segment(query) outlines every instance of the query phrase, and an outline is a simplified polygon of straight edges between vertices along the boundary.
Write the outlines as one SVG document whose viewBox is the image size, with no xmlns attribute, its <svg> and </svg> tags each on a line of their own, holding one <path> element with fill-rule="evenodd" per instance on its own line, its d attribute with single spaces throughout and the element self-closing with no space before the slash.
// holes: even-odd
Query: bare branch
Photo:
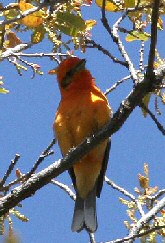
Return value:
<svg viewBox="0 0 165 243">
<path fill-rule="evenodd" d="M 149 79 L 152 80 L 154 76 L 154 71 L 153 73 L 154 67 L 155 55 L 155 51 L 157 43 L 157 25 L 159 16 L 159 12 L 160 0 L 155 0 L 153 6 L 151 21 L 151 39 L 149 55 L 148 61 L 148 65 L 147 72 L 146 74 Z"/>
<path fill-rule="evenodd" d="M 152 219 L 156 216 L 155 215 L 159 213 L 165 206 L 165 197 L 159 201 L 151 210 L 147 213 L 138 221 L 130 232 L 128 237 L 135 237 L 133 236 L 138 235 L 139 231 L 143 228 L 143 226 L 147 223 Z M 131 240 L 128 242 L 130 243 L 133 241 Z"/>
<path fill-rule="evenodd" d="M 114 189 L 117 190 L 123 194 L 128 197 L 132 200 L 135 201 L 136 199 L 132 194 L 125 189 L 121 187 L 116 184 L 111 180 L 107 177 L 105 175 L 105 182 L 109 185 Z"/>
<path fill-rule="evenodd" d="M 130 58 L 119 36 L 118 31 L 119 25 L 127 15 L 127 13 L 125 13 L 122 17 L 118 19 L 118 21 L 114 24 L 112 32 L 115 40 L 115 42 L 117 45 L 120 52 L 124 58 L 128 65 L 131 77 L 132 77 L 135 83 L 137 83 L 137 79 L 138 79 L 136 70 L 133 64 L 133 63 Z"/>
<path fill-rule="evenodd" d="M 14 168 L 19 159 L 20 159 L 20 155 L 18 154 L 16 154 L 14 160 L 11 161 L 11 164 L 10 164 L 8 169 L 0 183 L 0 188 L 3 187 L 3 186 L 5 183 L 7 179 L 10 175 Z"/>
<path fill-rule="evenodd" d="M 124 58 L 127 65 L 128 70 L 129 69 L 131 77 L 132 77 L 135 83 L 137 83 L 137 74 L 136 69 L 135 69 L 133 64 L 127 52 L 126 51 L 124 46 L 119 36 L 118 31 L 120 23 L 124 20 L 128 13 L 129 12 L 125 12 L 122 17 L 119 18 L 117 22 L 113 25 L 113 29 L 110 27 L 108 21 L 106 17 L 105 10 L 105 6 L 106 0 L 103 0 L 102 9 L 102 17 L 101 22 L 102 20 L 103 25 L 107 31 L 110 35 L 112 39 L 116 44 L 121 54 Z"/>
<path fill-rule="evenodd" d="M 12 53 L 12 56 L 19 57 L 30 57 L 28 58 L 37 57 L 50 57 L 61 56 L 63 57 L 72 56 L 74 55 L 70 55 L 66 53 L 62 54 L 64 53 L 22 53 L 18 52 L 20 53 Z"/>
<path fill-rule="evenodd" d="M 111 180 L 106 177 L 105 178 L 106 183 L 112 187 L 113 189 L 117 190 L 123 194 L 125 196 L 129 198 L 135 202 L 139 211 L 142 216 L 144 216 L 144 212 L 141 204 L 138 199 L 135 198 L 135 196 L 122 187 L 119 186 Z"/>
<path fill-rule="evenodd" d="M 76 196 L 74 192 L 66 185 L 56 180 L 52 179 L 51 182 L 53 184 L 57 186 L 63 190 L 68 194 L 71 199 L 75 201 L 76 200 Z"/>
<path fill-rule="evenodd" d="M 141 43 L 141 47 L 139 51 L 140 55 L 139 69 L 140 72 L 144 71 L 144 49 L 145 45 L 143 40 Z"/>
<path fill-rule="evenodd" d="M 86 39 L 86 47 L 89 48 L 96 48 L 104 54 L 111 58 L 115 63 L 118 63 L 126 67 L 128 67 L 127 63 L 123 61 L 120 60 L 114 56 L 106 49 L 99 44 L 95 42 L 96 41 L 90 39 Z"/>
<path fill-rule="evenodd" d="M 131 75 L 127 76 L 116 82 L 113 86 L 106 90 L 104 94 L 107 95 L 117 88 L 119 85 L 128 80 L 132 77 L 130 76 Z"/>
<path fill-rule="evenodd" d="M 129 242 L 130 240 L 134 240 L 133 241 L 137 238 L 139 238 L 147 235 L 151 233 L 159 230 L 165 228 L 165 225 L 161 225 L 163 226 L 156 226 L 152 228 L 149 228 L 151 229 L 145 231 L 141 233 L 139 233 L 133 236 L 124 237 L 124 238 L 111 241 L 101 242 L 99 243 L 118 243 Z"/>
<path fill-rule="evenodd" d="M 0 59 L 4 59 L 10 57 L 11 56 L 18 55 L 16 53 L 31 47 L 33 45 L 30 43 L 26 44 L 20 44 L 16 46 L 13 48 L 8 48 L 5 52 L 4 51 L 0 57 Z"/>
<path fill-rule="evenodd" d="M 165 135 L 165 130 L 163 126 L 162 125 L 151 111 L 146 107 L 144 103 L 141 103 L 140 106 L 141 107 L 148 113 L 157 126 L 159 130 L 160 130 L 163 135 Z"/>
<path fill-rule="evenodd" d="M 152 204 L 159 198 L 165 194 L 165 189 L 160 190 L 155 196 L 148 196 L 147 198 L 151 200 Z"/>
<path fill-rule="evenodd" d="M 54 138 L 47 148 L 44 150 L 38 159 L 35 163 L 30 172 L 28 172 L 26 176 L 26 180 L 30 178 L 33 173 L 35 173 L 35 172 L 40 164 L 44 161 L 45 158 L 53 154 L 55 152 L 51 151 L 50 151 L 52 147 L 53 147 L 56 142 L 56 139 Z"/>
</svg>

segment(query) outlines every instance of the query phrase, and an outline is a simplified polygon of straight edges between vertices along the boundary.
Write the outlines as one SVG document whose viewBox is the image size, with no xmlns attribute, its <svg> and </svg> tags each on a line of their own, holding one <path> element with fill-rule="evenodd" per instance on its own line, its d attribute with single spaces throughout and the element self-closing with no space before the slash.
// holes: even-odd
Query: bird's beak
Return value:
<svg viewBox="0 0 165 243">
<path fill-rule="evenodd" d="M 75 74 L 76 73 L 81 71 L 85 69 L 86 60 L 85 59 L 81 59 L 81 61 L 69 71 L 67 72 L 65 77 L 63 79 L 61 83 L 61 87 L 64 88 L 65 88 L 71 83 L 72 79 Z"/>
</svg>

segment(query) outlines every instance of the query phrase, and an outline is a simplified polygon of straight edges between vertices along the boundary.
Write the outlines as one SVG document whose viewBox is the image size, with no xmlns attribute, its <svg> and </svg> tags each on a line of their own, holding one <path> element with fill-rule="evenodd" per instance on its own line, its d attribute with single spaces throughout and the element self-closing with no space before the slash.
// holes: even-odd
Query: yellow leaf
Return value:
<svg viewBox="0 0 165 243">
<path fill-rule="evenodd" d="M 97 23 L 97 21 L 95 20 L 87 20 L 85 21 L 86 27 L 87 32 L 88 31 L 92 29 Z"/>
<path fill-rule="evenodd" d="M 0 88 L 0 93 L 3 94 L 8 94 L 9 92 L 10 91 L 4 88 Z"/>
<path fill-rule="evenodd" d="M 159 29 L 159 30 L 163 30 L 163 19 L 160 17 L 159 17 L 157 25 Z"/>
<path fill-rule="evenodd" d="M 163 105 L 164 103 L 165 105 L 165 91 L 162 95 L 161 99 L 162 98 Z"/>
<path fill-rule="evenodd" d="M 145 189 L 149 188 L 149 178 L 140 174 L 138 175 L 139 179 L 139 182 L 141 187 Z"/>
<path fill-rule="evenodd" d="M 135 41 L 138 40 L 142 41 L 146 41 L 150 38 L 150 34 L 149 34 L 146 32 L 139 31 L 135 30 L 136 31 L 133 31 L 129 34 L 126 36 L 126 41 L 129 42 Z"/>
<path fill-rule="evenodd" d="M 113 12 L 120 11 L 119 7 L 115 4 L 109 0 L 106 0 L 105 9 L 105 10 Z M 100 7 L 102 8 L 103 2 L 103 0 L 96 0 L 96 4 Z"/>
<path fill-rule="evenodd" d="M 42 12 L 43 11 L 38 11 L 23 18 L 21 22 L 25 25 L 29 27 L 34 28 L 42 24 L 43 23 Z M 29 3 L 24 2 L 26 1 L 21 0 L 19 4 L 20 10 L 23 12 L 33 8 L 35 7 L 31 4 Z"/>
</svg>

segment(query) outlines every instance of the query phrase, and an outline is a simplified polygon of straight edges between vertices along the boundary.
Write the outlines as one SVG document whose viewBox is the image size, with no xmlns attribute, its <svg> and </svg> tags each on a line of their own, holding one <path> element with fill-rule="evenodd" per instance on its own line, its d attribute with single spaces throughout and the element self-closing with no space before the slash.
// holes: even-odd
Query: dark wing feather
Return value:
<svg viewBox="0 0 165 243">
<path fill-rule="evenodd" d="M 76 178 L 74 172 L 73 167 L 68 170 L 70 176 L 72 180 L 72 182 L 74 186 L 74 187 L 76 191 Z"/>
<path fill-rule="evenodd" d="M 108 140 L 110 141 L 108 141 L 104 156 L 103 162 L 102 164 L 102 168 L 99 175 L 97 182 L 97 189 L 96 193 L 97 197 L 100 197 L 100 195 L 103 185 L 105 173 L 106 171 L 109 158 L 109 154 L 111 146 L 111 139 Z"/>
<path fill-rule="evenodd" d="M 76 178 L 74 173 L 73 167 L 71 167 L 68 171 L 71 178 L 73 184 L 76 191 Z M 64 155 L 61 149 L 60 149 L 61 150 L 61 153 L 64 158 Z M 60 147 L 61 148 L 61 147 Z"/>
</svg>

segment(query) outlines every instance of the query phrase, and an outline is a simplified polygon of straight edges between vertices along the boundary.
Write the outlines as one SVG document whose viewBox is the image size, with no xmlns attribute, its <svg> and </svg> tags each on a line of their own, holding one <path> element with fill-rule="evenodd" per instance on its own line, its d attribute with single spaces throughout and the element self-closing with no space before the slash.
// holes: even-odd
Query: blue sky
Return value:
<svg viewBox="0 0 165 243">
<path fill-rule="evenodd" d="M 21 157 L 16 167 L 24 173 L 30 169 L 41 153 L 51 141 L 54 135 L 52 128 L 55 115 L 60 99 L 60 95 L 57 84 L 56 76 L 51 76 L 47 74 L 50 69 L 54 67 L 55 63 L 46 58 L 34 59 L 34 62 L 40 64 L 45 74 L 41 76 L 36 75 L 35 79 L 31 79 L 31 70 L 24 72 L 22 78 L 18 75 L 14 67 L 7 61 L 1 62 L 0 73 L 5 79 L 5 87 L 11 91 L 8 95 L 0 95 L 0 109 L 1 113 L 0 126 L 0 161 L 1 167 L 0 176 L 2 177 L 10 162 L 14 157 L 16 153 L 20 153 Z M 144 118 L 140 109 L 136 108 L 124 125 L 112 138 L 112 144 L 107 175 L 110 178 L 116 183 L 133 193 L 135 187 L 139 186 L 138 181 L 138 173 L 143 173 L 143 165 L 146 161 L 150 166 L 151 186 L 157 186 L 164 189 L 164 172 L 165 168 L 164 157 L 164 139 L 154 123 L 149 117 Z M 31 220 L 26 224 L 14 218 L 14 228 L 22 243 L 45 243 L 49 242 L 64 243 L 64 242 L 81 243 L 89 242 L 88 234 L 84 231 L 80 233 L 72 233 L 70 228 L 72 219 L 74 204 L 65 192 L 53 185 L 48 185 L 39 191 L 32 197 L 22 202 L 23 207 L 19 210 Z M 95 237 L 98 242 L 111 240 L 123 237 L 128 233 L 123 223 L 123 221 L 128 219 L 125 206 L 120 203 L 118 197 L 122 195 L 105 184 L 101 197 L 97 202 L 98 219 L 99 227 Z M 128 71 L 119 65 L 114 63 L 107 57 L 96 50 L 88 49 L 85 55 L 77 51 L 77 55 L 87 59 L 87 66 L 91 71 L 96 80 L 98 85 L 103 91 L 112 86 L 115 82 L 128 75 Z M 114 55 L 118 55 L 117 49 L 105 32 L 100 22 L 100 9 L 95 6 L 83 10 L 85 19 L 96 19 L 98 24 L 94 29 L 92 33 L 94 39 L 113 52 Z M 132 88 L 132 81 L 127 81 L 112 93 L 107 96 L 115 112 L 121 101 L 128 95 Z M 60 158 L 61 156 L 57 143 L 54 148 L 55 154 L 44 161 L 37 171 L 44 168 Z M 132 59 L 137 65 L 139 56 L 137 44 L 135 41 L 127 46 Z M 158 46 L 163 58 L 165 49 L 164 44 L 164 32 L 159 34 L 160 42 Z M 49 52 L 51 47 L 48 41 L 41 43 L 38 52 Z M 61 182 L 66 183 L 71 186 L 71 181 L 67 172 L 58 177 Z M 109 19 L 113 21 L 118 18 L 113 15 L 109 15 Z M 154 100 L 153 98 L 150 107 L 154 110 Z M 159 102 L 162 113 L 164 112 L 164 106 Z M 158 118 L 163 124 L 164 120 L 163 116 Z M 147 48 L 145 53 L 147 61 Z M 6 4 L 12 1 L 5 1 Z"/>
</svg>

